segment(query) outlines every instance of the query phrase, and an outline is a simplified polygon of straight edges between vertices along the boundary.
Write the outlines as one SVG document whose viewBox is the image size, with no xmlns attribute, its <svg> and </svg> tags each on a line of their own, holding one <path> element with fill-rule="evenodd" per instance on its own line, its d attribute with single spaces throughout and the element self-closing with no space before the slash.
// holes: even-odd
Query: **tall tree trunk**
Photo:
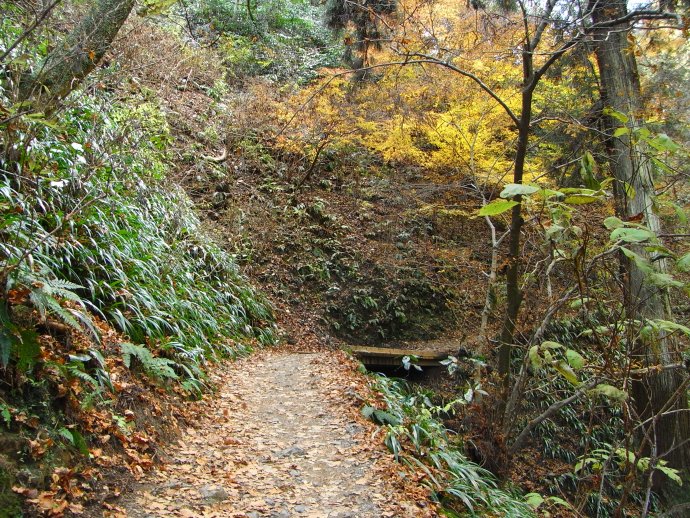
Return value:
<svg viewBox="0 0 690 518">
<path fill-rule="evenodd" d="M 523 294 L 519 286 L 520 274 L 521 235 L 523 223 L 521 197 L 517 196 L 513 199 L 520 203 L 512 208 L 509 241 L 508 264 L 506 274 L 506 285 L 507 307 L 500 337 L 500 345 L 498 353 L 498 374 L 503 378 L 504 395 L 507 399 L 511 381 L 511 375 L 510 368 L 515 331 L 518 317 L 523 298 Z M 525 86 L 522 93 L 521 113 L 519 121 L 516 155 L 513 174 L 513 183 L 521 184 L 523 180 L 531 129 L 532 103 L 534 87 L 532 83 L 534 75 L 532 49 L 528 40 L 522 53 L 523 69 L 523 82 Z M 503 413 L 504 405 L 499 410 L 499 415 Z"/>
<path fill-rule="evenodd" d="M 681 370 L 664 370 L 649 373 L 634 381 L 632 389 L 636 411 L 643 420 L 650 420 L 644 430 L 648 440 L 647 455 L 660 455 L 673 467 L 687 471 L 690 466 L 690 444 L 682 442 L 690 440 L 690 416 L 687 411 L 687 393 L 682 388 L 686 374 Z M 642 105 L 639 79 L 635 57 L 629 46 L 628 38 L 630 31 L 626 25 L 597 29 L 594 33 L 596 44 L 596 55 L 599 66 L 602 95 L 605 105 L 629 117 L 627 125 L 631 130 L 640 125 Z M 610 166 L 615 179 L 615 194 L 617 210 L 622 219 L 642 216 L 642 222 L 651 230 L 659 234 L 660 222 L 653 209 L 655 191 L 653 165 L 647 157 L 642 143 L 633 141 L 628 133 L 608 141 Z M 667 291 L 649 283 L 643 271 L 633 262 L 623 258 L 623 269 L 625 273 L 625 301 L 627 317 L 633 319 L 671 319 Z M 631 336 L 635 342 L 633 352 L 648 365 L 671 364 L 677 357 L 674 341 L 663 337 L 653 341 Z M 596 24 L 623 17 L 627 12 L 625 0 L 597 0 L 593 15 Z M 669 496 L 674 487 L 664 477 L 657 477 L 656 486 Z M 621 126 L 621 121 L 608 116 L 607 124 L 610 132 Z M 643 247 L 637 247 L 637 254 L 646 255 Z M 634 196 L 629 196 L 629 185 L 634 189 Z"/>
<path fill-rule="evenodd" d="M 37 107 L 45 110 L 68 95 L 96 66 L 108 49 L 133 8 L 136 0 L 96 0 L 85 16 L 60 45 L 53 50 L 34 73 L 25 75 L 20 83 L 19 92 L 20 99 L 33 101 Z"/>
</svg>

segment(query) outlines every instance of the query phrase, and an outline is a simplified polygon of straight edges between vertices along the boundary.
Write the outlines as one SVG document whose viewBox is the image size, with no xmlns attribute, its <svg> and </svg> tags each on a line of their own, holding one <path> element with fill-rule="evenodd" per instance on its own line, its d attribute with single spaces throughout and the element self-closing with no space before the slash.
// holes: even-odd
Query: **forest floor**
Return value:
<svg viewBox="0 0 690 518">
<path fill-rule="evenodd" d="M 375 426 L 360 415 L 361 402 L 372 398 L 364 378 L 342 352 L 331 351 L 307 353 L 267 350 L 236 362 L 218 365 L 213 371 L 212 380 L 218 389 L 193 406 L 197 417 L 176 442 L 165 447 L 163 462 L 122 496 L 110 516 L 250 517 L 426 517 L 437 516 L 434 505 L 428 500 L 428 491 L 419 485 L 419 477 L 396 463 L 384 446 Z"/>
</svg>

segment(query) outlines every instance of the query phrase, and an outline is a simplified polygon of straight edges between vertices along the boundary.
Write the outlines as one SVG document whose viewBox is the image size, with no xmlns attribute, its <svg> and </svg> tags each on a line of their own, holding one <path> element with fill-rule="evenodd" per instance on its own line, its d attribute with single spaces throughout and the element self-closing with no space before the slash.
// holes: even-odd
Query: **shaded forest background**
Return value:
<svg viewBox="0 0 690 518">
<path fill-rule="evenodd" d="M 381 400 L 364 411 L 385 428 L 387 445 L 396 456 L 421 465 L 448 515 L 646 516 L 666 508 L 686 512 L 689 437 L 687 356 L 689 329 L 688 43 L 685 4 L 627 5 L 617 1 L 574 3 L 343 2 L 190 0 L 183 2 L 36 2 L 0 2 L 1 256 L 3 293 L 0 330 L 3 506 L 19 514 L 21 506 L 54 514 L 83 512 L 83 482 L 97 479 L 93 470 L 139 476 L 152 465 L 157 442 L 175 433 L 175 398 L 195 398 L 211 388 L 205 374 L 216 361 L 280 342 L 307 349 L 365 344 L 452 349 L 445 378 L 418 386 L 377 378 Z M 83 44 L 81 59 L 72 63 L 73 45 L 110 23 L 113 41 Z"/>
</svg>

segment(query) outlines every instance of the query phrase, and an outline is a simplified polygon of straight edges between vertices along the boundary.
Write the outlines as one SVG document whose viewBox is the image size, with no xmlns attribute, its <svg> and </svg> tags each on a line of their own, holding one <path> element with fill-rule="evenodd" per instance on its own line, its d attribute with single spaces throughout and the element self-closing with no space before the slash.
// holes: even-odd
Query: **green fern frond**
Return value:
<svg viewBox="0 0 690 518">
<path fill-rule="evenodd" d="M 157 379 L 178 379 L 179 377 L 171 366 L 178 364 L 172 360 L 153 356 L 150 350 L 142 346 L 124 342 L 120 344 L 123 355 L 123 360 L 126 366 L 131 369 L 131 361 L 134 356 L 140 363 L 145 373 L 150 376 Z"/>
</svg>

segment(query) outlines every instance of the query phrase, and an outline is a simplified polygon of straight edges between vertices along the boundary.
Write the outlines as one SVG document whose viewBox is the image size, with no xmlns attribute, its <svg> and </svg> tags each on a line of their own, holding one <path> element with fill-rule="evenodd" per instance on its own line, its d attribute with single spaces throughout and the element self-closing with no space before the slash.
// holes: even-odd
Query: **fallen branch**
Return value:
<svg viewBox="0 0 690 518">
<path fill-rule="evenodd" d="M 227 159 L 228 155 L 228 150 L 227 145 L 223 150 L 222 154 L 221 155 L 217 157 L 202 155 L 202 158 L 208 161 L 216 163 L 221 163 L 225 161 Z"/>
</svg>

